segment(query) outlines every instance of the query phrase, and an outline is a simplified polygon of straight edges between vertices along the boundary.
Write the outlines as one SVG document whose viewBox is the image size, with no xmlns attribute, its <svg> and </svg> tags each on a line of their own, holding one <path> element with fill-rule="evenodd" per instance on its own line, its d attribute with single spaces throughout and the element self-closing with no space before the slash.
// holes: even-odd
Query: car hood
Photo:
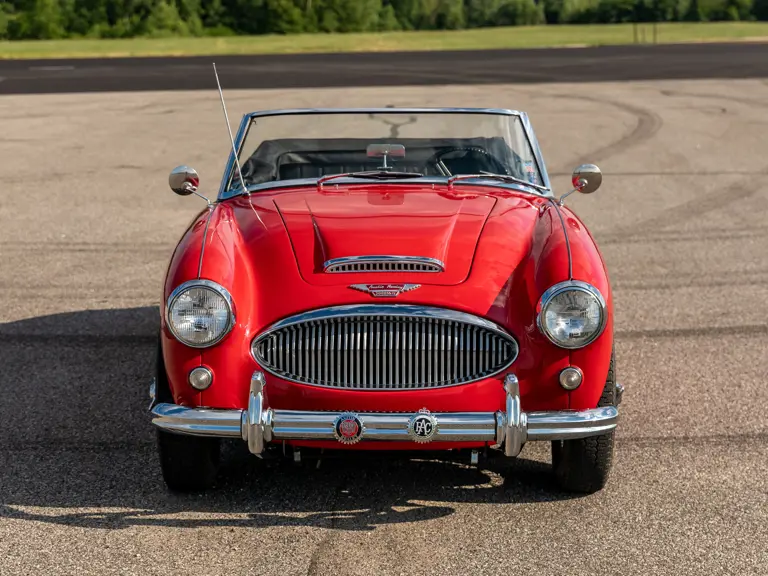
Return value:
<svg viewBox="0 0 768 576">
<path fill-rule="evenodd" d="M 375 281 L 378 277 L 387 282 L 406 280 L 437 285 L 455 285 L 463 282 L 469 274 L 483 228 L 497 201 L 492 195 L 437 192 L 431 186 L 378 185 L 338 190 L 329 186 L 322 192 L 314 188 L 294 191 L 276 196 L 274 201 L 289 236 L 300 273 L 306 282 L 317 285 L 348 284 L 352 281 Z M 361 256 L 405 256 L 435 259 L 443 263 L 444 272 L 402 272 L 324 273 L 324 263 L 333 259 Z"/>
</svg>

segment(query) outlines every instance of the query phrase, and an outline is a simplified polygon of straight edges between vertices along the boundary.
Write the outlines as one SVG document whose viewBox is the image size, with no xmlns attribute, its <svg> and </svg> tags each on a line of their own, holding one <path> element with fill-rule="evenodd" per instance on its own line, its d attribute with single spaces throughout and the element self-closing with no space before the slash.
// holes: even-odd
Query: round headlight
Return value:
<svg viewBox="0 0 768 576">
<path fill-rule="evenodd" d="M 194 280 L 185 283 L 176 288 L 170 296 L 167 303 L 167 321 L 172 334 L 181 342 L 191 347 L 201 348 L 211 346 L 217 343 L 230 331 L 234 324 L 234 314 L 232 300 L 227 290 L 214 282 L 203 280 Z"/>
<path fill-rule="evenodd" d="M 553 286 L 543 294 L 537 308 L 538 312 L 537 323 L 542 333 L 557 346 L 570 349 L 581 348 L 591 343 L 601 334 L 606 322 L 606 306 L 603 297 L 596 288 L 584 282 L 576 281 L 567 281 Z"/>
</svg>

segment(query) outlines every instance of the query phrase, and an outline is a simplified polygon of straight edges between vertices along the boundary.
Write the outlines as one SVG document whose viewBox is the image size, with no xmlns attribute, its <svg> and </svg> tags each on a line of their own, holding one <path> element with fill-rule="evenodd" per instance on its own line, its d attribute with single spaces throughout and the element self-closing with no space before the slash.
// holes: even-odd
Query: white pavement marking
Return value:
<svg viewBox="0 0 768 576">
<path fill-rule="evenodd" d="M 76 66 L 61 65 L 63 66 L 37 66 L 29 67 L 28 70 L 33 71 L 63 71 L 74 70 Z"/>
</svg>

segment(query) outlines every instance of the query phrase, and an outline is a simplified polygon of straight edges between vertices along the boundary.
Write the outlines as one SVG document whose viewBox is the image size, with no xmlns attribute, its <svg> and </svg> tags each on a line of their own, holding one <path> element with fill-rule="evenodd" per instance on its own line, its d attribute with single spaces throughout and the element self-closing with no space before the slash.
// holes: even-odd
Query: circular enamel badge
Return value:
<svg viewBox="0 0 768 576">
<path fill-rule="evenodd" d="M 362 437 L 364 431 L 364 427 L 362 422 L 358 415 L 354 413 L 348 412 L 339 415 L 334 422 L 334 434 L 336 438 L 340 443 L 348 445 L 357 443 Z"/>
<path fill-rule="evenodd" d="M 419 443 L 425 443 L 430 442 L 438 431 L 438 420 L 426 408 L 422 409 L 409 420 L 408 427 L 408 433 L 413 441 Z"/>
</svg>

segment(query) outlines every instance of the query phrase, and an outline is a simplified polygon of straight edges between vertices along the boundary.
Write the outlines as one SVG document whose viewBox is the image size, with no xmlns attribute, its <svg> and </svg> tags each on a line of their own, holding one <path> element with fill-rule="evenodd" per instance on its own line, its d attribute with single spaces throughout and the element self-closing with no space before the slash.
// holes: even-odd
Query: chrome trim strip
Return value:
<svg viewBox="0 0 768 576">
<path fill-rule="evenodd" d="M 523 112 L 519 112 L 519 116 L 521 119 L 522 125 L 534 153 L 535 159 L 540 176 L 541 174 L 543 186 L 550 191 L 552 190 L 551 184 L 541 149 L 530 119 L 527 113 Z"/>
<path fill-rule="evenodd" d="M 209 204 L 208 211 L 208 215 L 205 226 L 202 241 L 201 251 L 199 259 L 197 277 L 200 278 L 202 273 L 203 256 L 204 256 L 206 240 L 209 227 L 213 212 L 213 205 Z"/>
<path fill-rule="evenodd" d="M 245 115 L 251 119 L 267 116 L 319 114 L 343 114 L 356 113 L 369 114 L 401 113 L 405 114 L 420 113 L 451 113 L 484 114 L 514 116 L 522 116 L 522 112 L 516 110 L 491 108 L 433 107 L 381 107 L 345 108 L 306 108 L 278 109 L 257 111 Z"/>
<path fill-rule="evenodd" d="M 396 270 L 392 269 L 382 270 L 358 270 L 351 271 L 345 270 L 341 271 L 329 270 L 331 268 L 344 265 L 367 264 L 397 264 L 401 263 L 409 265 L 418 264 L 429 267 L 438 268 L 431 270 L 419 270 L 414 272 L 435 273 L 444 271 L 444 263 L 440 260 L 434 258 L 417 256 L 385 255 L 369 255 L 365 256 L 354 256 L 335 258 L 324 262 L 323 267 L 324 272 L 329 273 L 349 273 L 372 272 L 413 272 L 409 270 Z"/>
<path fill-rule="evenodd" d="M 231 181 L 234 175 L 233 168 L 235 165 L 235 158 L 234 151 L 230 149 L 225 166 L 225 170 L 222 179 L 217 199 L 218 201 L 243 193 L 236 190 L 236 194 L 226 195 Z M 240 155 L 242 148 L 244 142 L 251 125 L 252 119 L 250 115 L 246 113 L 241 120 L 235 139 L 235 143 L 238 156 Z"/>
<path fill-rule="evenodd" d="M 546 441 L 582 438 L 609 433 L 618 425 L 618 409 L 614 406 L 577 411 L 541 411 L 526 413 L 520 409 L 519 383 L 516 377 L 511 373 L 505 380 L 507 407 L 505 412 L 426 413 L 435 419 L 435 431 L 427 441 L 458 442 L 486 442 L 498 447 L 503 443 L 506 456 L 517 456 L 526 441 Z M 349 411 L 304 411 L 269 409 L 264 407 L 263 389 L 266 382 L 261 371 L 252 375 L 248 409 L 217 410 L 206 408 L 191 408 L 169 404 L 159 404 L 152 408 L 153 424 L 166 431 L 183 434 L 229 438 L 240 437 L 247 442 L 251 453 L 262 454 L 267 442 L 285 440 L 339 440 L 335 427 L 338 418 Z M 351 413 L 359 419 L 362 426 L 361 441 L 410 441 L 423 443 L 425 438 L 418 438 L 413 434 L 412 423 L 414 419 L 424 415 L 424 411 L 412 413 Z"/>
<path fill-rule="evenodd" d="M 559 203 L 553 198 L 548 198 L 549 202 L 553 205 L 556 212 L 560 220 L 564 236 L 568 259 L 568 279 L 573 280 L 573 265 L 571 249 L 569 237 L 565 222 Z"/>
<path fill-rule="evenodd" d="M 344 317 L 367 316 L 384 316 L 415 317 L 440 319 L 473 324 L 479 327 L 487 329 L 507 338 L 514 339 L 504 328 L 487 319 L 464 312 L 443 308 L 405 304 L 391 305 L 369 304 L 355 304 L 330 307 L 313 310 L 285 318 L 271 325 L 263 332 L 256 336 L 254 340 L 260 340 L 276 330 L 300 323 L 316 320 Z"/>
<path fill-rule="evenodd" d="M 537 307 L 536 325 L 540 332 L 555 345 L 561 348 L 568 349 L 577 349 L 585 347 L 595 341 L 603 332 L 607 323 L 607 306 L 604 298 L 597 288 L 585 282 L 576 280 L 568 280 L 554 285 L 544 292 L 538 302 Z M 600 325 L 594 336 L 586 342 L 571 346 L 568 346 L 556 341 L 546 330 L 541 320 L 542 312 L 551 299 L 562 292 L 571 290 L 579 290 L 590 294 L 597 299 L 601 307 L 601 320 Z"/>
<path fill-rule="evenodd" d="M 165 314 L 166 323 L 173 336 L 181 343 L 192 348 L 208 348 L 220 342 L 233 328 L 236 322 L 235 308 L 233 300 L 229 292 L 222 286 L 215 282 L 204 279 L 195 279 L 183 283 L 176 287 L 171 293 L 166 301 Z M 176 298 L 185 290 L 194 287 L 206 287 L 216 292 L 224 298 L 229 310 L 229 324 L 219 337 L 213 341 L 202 345 L 190 344 L 180 339 L 176 333 L 170 320 L 170 309 Z"/>
</svg>

